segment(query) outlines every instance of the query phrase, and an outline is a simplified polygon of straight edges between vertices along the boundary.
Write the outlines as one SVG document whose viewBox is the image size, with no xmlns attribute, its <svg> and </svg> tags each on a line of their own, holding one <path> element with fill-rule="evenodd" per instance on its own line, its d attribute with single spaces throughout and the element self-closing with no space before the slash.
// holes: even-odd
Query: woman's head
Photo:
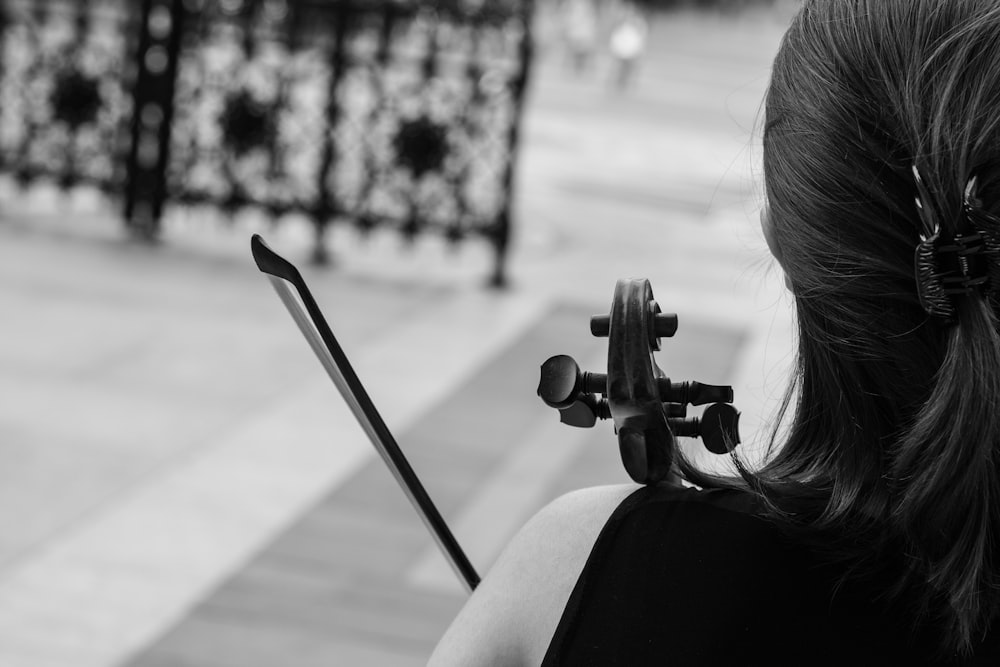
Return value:
<svg viewBox="0 0 1000 667">
<path fill-rule="evenodd" d="M 927 391 L 942 354 L 941 327 L 928 326 L 914 283 L 914 252 L 921 231 L 912 168 L 917 163 L 946 228 L 959 220 L 965 187 L 973 171 L 979 173 L 980 191 L 986 206 L 1000 207 L 1000 3 L 993 0 L 825 0 L 806 3 L 786 36 L 775 63 L 766 105 L 764 168 L 773 239 L 781 251 L 782 265 L 794 290 L 805 337 L 826 344 L 846 361 L 872 359 L 893 362 L 884 368 L 887 393 L 904 378 L 909 378 L 902 402 L 911 404 Z"/>
<path fill-rule="evenodd" d="M 936 613 L 946 621 L 952 646 L 965 646 L 996 609 L 997 570 L 990 541 L 1000 538 L 1000 475 L 997 470 L 1000 422 L 994 402 L 1000 399 L 1000 340 L 990 302 L 977 295 L 959 298 L 957 325 L 929 317 L 919 302 L 913 257 L 922 232 L 913 172 L 916 165 L 932 201 L 921 202 L 938 212 L 942 234 L 953 235 L 962 224 L 965 187 L 974 175 L 984 210 L 1000 214 L 1000 0 L 806 0 L 783 42 L 774 64 L 765 110 L 764 165 L 770 239 L 795 296 L 800 338 L 795 413 L 786 445 L 756 481 L 765 492 L 781 479 L 824 488 L 828 498 L 816 525 L 873 526 L 901 544 L 914 568 L 906 576 L 947 601 Z"/>
</svg>

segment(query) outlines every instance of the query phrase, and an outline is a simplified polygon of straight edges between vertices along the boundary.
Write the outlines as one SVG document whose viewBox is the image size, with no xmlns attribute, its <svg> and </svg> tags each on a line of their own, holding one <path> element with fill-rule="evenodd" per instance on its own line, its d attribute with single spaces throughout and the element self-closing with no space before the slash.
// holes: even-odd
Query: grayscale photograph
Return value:
<svg viewBox="0 0 1000 667">
<path fill-rule="evenodd" d="M 1000 0 L 0 0 L 0 667 L 838 667 L 858 665 L 1000 665 L 1000 373 Z"/>
</svg>

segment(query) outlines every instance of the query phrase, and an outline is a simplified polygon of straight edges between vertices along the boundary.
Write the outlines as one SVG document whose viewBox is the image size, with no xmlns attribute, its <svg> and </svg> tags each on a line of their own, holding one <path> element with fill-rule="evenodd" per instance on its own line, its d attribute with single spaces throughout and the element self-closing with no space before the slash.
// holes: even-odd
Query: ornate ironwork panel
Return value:
<svg viewBox="0 0 1000 667">
<path fill-rule="evenodd" d="M 316 224 L 316 260 L 326 259 L 325 231 L 330 224 L 351 223 L 364 230 L 389 225 L 410 238 L 430 230 L 456 242 L 473 235 L 487 238 L 497 248 L 493 283 L 502 284 L 510 223 L 511 186 L 521 107 L 531 59 L 530 17 L 532 0 L 51 0 L 0 0 L 0 169 L 25 183 L 44 176 L 66 187 L 85 182 L 124 195 L 124 215 L 133 231 L 155 236 L 166 204 L 208 203 L 228 212 L 252 206 L 277 218 L 291 211 L 307 214 Z"/>
<path fill-rule="evenodd" d="M 208 202 L 229 210 L 252 206 L 279 216 L 291 210 L 307 213 L 317 225 L 317 260 L 325 259 L 324 231 L 330 223 L 348 222 L 365 229 L 389 224 L 410 237 L 431 229 L 456 242 L 470 235 L 485 236 L 498 250 L 493 282 L 503 283 L 503 265 L 510 225 L 511 177 L 518 138 L 519 117 L 530 58 L 530 0 L 312 0 L 188 0 L 176 63 L 176 84 L 165 177 L 165 196 L 175 202 Z"/>
<path fill-rule="evenodd" d="M 24 184 L 41 177 L 53 179 L 65 187 L 87 182 L 108 190 L 120 190 L 124 181 L 128 123 L 131 116 L 130 65 L 136 48 L 129 35 L 136 35 L 141 9 L 129 0 L 9 0 L 0 5 L 0 171 L 13 175 Z"/>
</svg>

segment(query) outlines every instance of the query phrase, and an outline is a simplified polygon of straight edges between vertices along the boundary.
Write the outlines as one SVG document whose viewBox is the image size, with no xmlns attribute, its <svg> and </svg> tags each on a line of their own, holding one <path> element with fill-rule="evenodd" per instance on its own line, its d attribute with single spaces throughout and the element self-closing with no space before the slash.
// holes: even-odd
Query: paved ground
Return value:
<svg viewBox="0 0 1000 667">
<path fill-rule="evenodd" d="M 6 205 L 0 223 L 0 594 L 0 664 L 18 666 L 421 664 L 464 595 L 249 257 L 248 238 L 256 223 L 172 222 L 160 248 L 131 245 L 100 206 L 41 193 Z M 734 384 L 748 439 L 761 432 L 780 390 L 790 341 L 788 308 L 756 229 L 758 137 L 752 133 L 768 71 L 785 19 L 765 14 L 732 19 L 680 13 L 654 25 L 652 51 L 633 89 L 623 96 L 612 93 L 605 62 L 581 79 L 568 74 L 553 47 L 544 53 L 530 92 L 518 186 L 517 235 L 511 267 L 514 284 L 505 294 L 482 290 L 489 251 L 471 245 L 453 254 L 433 238 L 407 252 L 388 234 L 362 242 L 346 229 L 333 236 L 339 264 L 334 271 L 307 270 L 307 278 L 371 393 L 477 568 L 484 573 L 506 539 L 538 507 L 564 491 L 585 484 L 625 481 L 609 428 L 579 431 L 560 426 L 533 394 L 538 364 L 553 353 L 570 353 L 591 369 L 604 362 L 600 343 L 587 334 L 587 317 L 607 309 L 617 277 L 650 277 L 660 304 L 681 314 L 681 329 L 659 360 L 671 376 Z M 271 245 L 293 259 L 306 256 L 306 232 L 291 226 L 267 233 Z"/>
</svg>

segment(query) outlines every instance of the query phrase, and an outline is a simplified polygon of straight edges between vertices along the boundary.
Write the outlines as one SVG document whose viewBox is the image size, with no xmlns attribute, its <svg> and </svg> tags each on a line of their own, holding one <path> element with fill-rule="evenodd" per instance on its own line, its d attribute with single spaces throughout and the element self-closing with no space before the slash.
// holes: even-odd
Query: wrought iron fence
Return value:
<svg viewBox="0 0 1000 667">
<path fill-rule="evenodd" d="M 128 2 L 34 2 L 26 0 L 3 2 L 0 9 L 0 169 L 25 184 L 43 176 L 67 187 L 86 182 L 110 191 L 120 187 L 124 178 L 125 139 L 132 106 L 130 61 L 136 45 L 130 39 L 139 32 L 140 10 Z"/>
<path fill-rule="evenodd" d="M 66 186 L 84 180 L 123 194 L 124 219 L 137 234 L 156 235 L 165 206 L 210 204 L 227 213 L 251 206 L 278 218 L 292 212 L 306 214 L 316 226 L 315 260 L 327 260 L 325 233 L 330 224 L 350 223 L 364 230 L 390 225 L 409 238 L 433 229 L 455 243 L 470 236 L 484 236 L 497 250 L 491 281 L 502 285 L 511 221 L 512 178 L 521 109 L 531 59 L 530 0 L 146 0 L 138 7 L 127 0 L 6 2 L 0 25 L 0 167 L 25 182 L 39 176 L 55 177 Z"/>
</svg>

